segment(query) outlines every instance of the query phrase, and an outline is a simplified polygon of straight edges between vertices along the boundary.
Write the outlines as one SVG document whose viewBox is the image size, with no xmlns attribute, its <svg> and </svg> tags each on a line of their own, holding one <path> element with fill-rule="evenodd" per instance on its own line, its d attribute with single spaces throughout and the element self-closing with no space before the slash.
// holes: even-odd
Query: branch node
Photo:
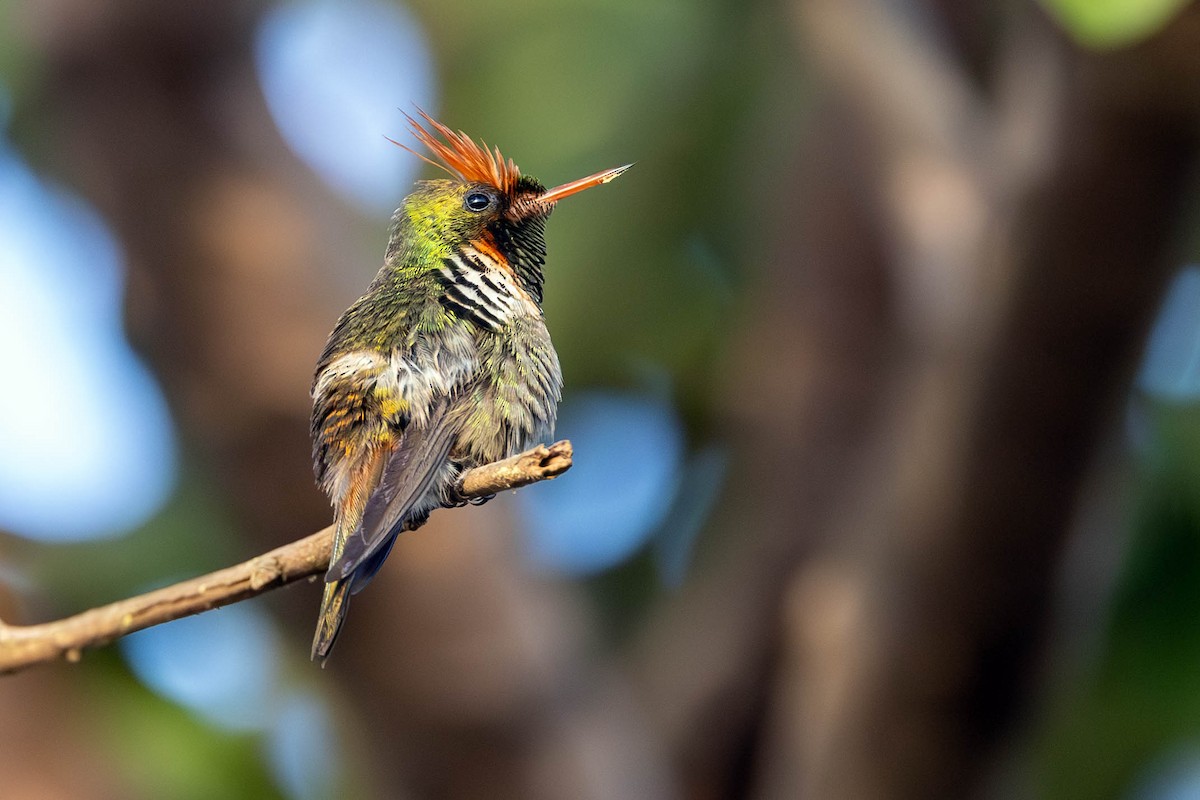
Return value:
<svg viewBox="0 0 1200 800">
<path fill-rule="evenodd" d="M 256 592 L 260 591 L 283 577 L 283 569 L 278 559 L 270 556 L 265 556 L 255 560 L 253 570 L 249 582 L 251 590 Z"/>
</svg>

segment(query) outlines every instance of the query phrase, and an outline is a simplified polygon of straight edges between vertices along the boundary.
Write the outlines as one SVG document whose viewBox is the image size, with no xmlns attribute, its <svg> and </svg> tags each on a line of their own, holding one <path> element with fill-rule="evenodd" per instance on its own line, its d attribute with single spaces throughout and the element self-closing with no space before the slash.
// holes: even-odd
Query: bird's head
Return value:
<svg viewBox="0 0 1200 800">
<path fill-rule="evenodd" d="M 416 247 L 445 257 L 458 248 L 469 245 L 517 276 L 530 294 L 540 303 L 545 259 L 544 224 L 559 200 L 588 188 L 606 183 L 623 173 L 631 165 L 610 169 L 549 189 L 532 177 L 523 176 L 512 160 L 504 158 L 498 149 L 478 145 L 462 131 L 455 132 L 422 111 L 418 112 L 430 128 L 408 116 L 413 136 L 431 151 L 433 159 L 397 142 L 393 142 L 451 175 L 450 179 L 420 181 L 398 210 L 387 259 L 405 258 L 405 248 Z"/>
</svg>

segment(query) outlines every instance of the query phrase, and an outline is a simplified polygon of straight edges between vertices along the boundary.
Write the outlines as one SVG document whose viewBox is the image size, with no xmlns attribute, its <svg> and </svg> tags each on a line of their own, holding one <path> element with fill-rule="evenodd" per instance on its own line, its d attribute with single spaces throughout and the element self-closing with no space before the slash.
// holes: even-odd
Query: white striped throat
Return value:
<svg viewBox="0 0 1200 800">
<path fill-rule="evenodd" d="M 480 326 L 493 331 L 499 330 L 517 316 L 541 316 L 541 309 L 525 289 L 519 285 L 511 270 L 502 265 L 488 252 L 466 245 L 445 259 L 437 277 L 446 291 L 441 300 L 443 305 L 460 316 L 474 321 Z"/>
</svg>

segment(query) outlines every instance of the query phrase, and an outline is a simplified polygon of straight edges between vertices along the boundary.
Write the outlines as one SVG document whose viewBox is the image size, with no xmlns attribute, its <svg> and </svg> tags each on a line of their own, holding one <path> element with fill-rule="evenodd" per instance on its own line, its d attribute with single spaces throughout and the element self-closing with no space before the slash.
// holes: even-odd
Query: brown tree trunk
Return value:
<svg viewBox="0 0 1200 800">
<path fill-rule="evenodd" d="M 795 6 L 803 46 L 833 91 L 801 151 L 803 199 L 753 310 L 755 332 L 735 354 L 730 419 L 740 457 L 726 505 L 751 512 L 717 518 L 726 542 L 696 580 L 663 610 L 639 650 L 648 707 L 689 776 L 690 797 L 739 797 L 748 781 L 763 798 L 915 798 L 972 796 L 979 790 L 1032 689 L 1033 668 L 1051 610 L 1052 583 L 1078 490 L 1096 443 L 1115 416 L 1163 285 L 1179 260 L 1171 245 L 1196 159 L 1200 16 L 1195 7 L 1138 48 L 1109 54 L 1082 53 L 1032 8 L 1006 19 L 993 46 L 939 38 L 963 27 L 943 4 L 813 0 Z M 798 352 L 800 371 L 785 369 Z"/>
</svg>

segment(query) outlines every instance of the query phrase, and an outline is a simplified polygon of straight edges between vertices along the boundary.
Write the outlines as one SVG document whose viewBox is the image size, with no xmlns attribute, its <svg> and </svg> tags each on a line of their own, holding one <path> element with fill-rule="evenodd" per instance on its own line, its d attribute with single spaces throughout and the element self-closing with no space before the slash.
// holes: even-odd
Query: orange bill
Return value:
<svg viewBox="0 0 1200 800">
<path fill-rule="evenodd" d="M 549 189 L 536 199 L 545 203 L 555 202 L 563 198 L 589 188 L 610 182 L 633 166 L 633 163 L 604 171 Z"/>
</svg>

